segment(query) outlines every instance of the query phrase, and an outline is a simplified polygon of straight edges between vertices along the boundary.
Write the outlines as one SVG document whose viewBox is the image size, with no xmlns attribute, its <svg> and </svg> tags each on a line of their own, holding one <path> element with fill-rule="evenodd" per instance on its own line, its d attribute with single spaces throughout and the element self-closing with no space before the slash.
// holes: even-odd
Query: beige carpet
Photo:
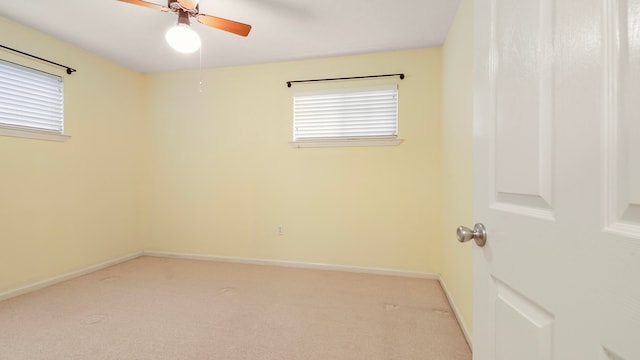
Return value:
<svg viewBox="0 0 640 360">
<path fill-rule="evenodd" d="M 430 280 L 317 270 L 143 257 L 28 294 L 0 302 L 0 359 L 20 360 L 25 359 L 254 359 L 269 360 L 300 359 L 352 359 L 356 360 L 403 359 L 470 360 L 471 354 L 438 282 Z"/>
</svg>

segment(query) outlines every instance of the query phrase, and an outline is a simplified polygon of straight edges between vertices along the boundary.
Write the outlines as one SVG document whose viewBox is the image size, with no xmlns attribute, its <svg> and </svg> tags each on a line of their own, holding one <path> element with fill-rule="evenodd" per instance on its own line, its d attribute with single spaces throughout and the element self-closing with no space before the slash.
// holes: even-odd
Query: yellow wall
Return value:
<svg viewBox="0 0 640 360">
<path fill-rule="evenodd" d="M 459 310 L 465 325 L 470 333 L 472 329 L 472 275 L 471 244 L 458 244 L 455 238 L 455 229 L 461 224 L 472 226 L 472 180 L 471 176 L 472 158 L 473 79 L 473 0 L 462 0 L 443 49 L 443 127 L 442 131 L 443 153 L 443 226 L 442 263 L 441 274 Z"/>
<path fill-rule="evenodd" d="M 79 71 L 71 76 L 56 68 L 0 49 L 0 58 L 64 76 L 65 82 L 65 131 L 72 136 L 66 143 L 0 136 L 0 292 L 125 255 L 141 249 L 138 232 L 140 178 L 137 168 L 140 162 L 141 119 L 144 113 L 141 104 L 144 80 L 141 75 L 0 17 L 0 31 L 2 44 L 74 67 Z"/>
<path fill-rule="evenodd" d="M 146 248 L 154 250 L 241 257 L 437 272 L 439 268 L 441 217 L 441 49 L 417 50 L 205 70 L 149 75 L 150 146 L 145 162 L 148 184 L 146 195 L 147 212 L 144 228 L 148 230 Z M 399 133 L 406 142 L 396 147 L 315 148 L 293 149 L 288 143 L 292 137 L 292 92 L 301 88 L 297 85 L 290 89 L 284 85 L 287 80 L 391 73 L 405 72 L 406 80 L 388 79 L 399 84 Z M 284 225 L 285 236 L 277 236 L 277 225 Z M 361 81 L 349 85 L 369 85 L 380 81 Z M 199 76 L 204 80 L 203 93 L 199 92 Z"/>
<path fill-rule="evenodd" d="M 144 249 L 175 252 L 373 267 L 442 273 L 468 326 L 471 322 L 470 251 L 453 240 L 453 230 L 458 223 L 470 223 L 470 182 L 462 164 L 470 165 L 471 63 L 471 0 L 464 0 L 444 49 L 416 50 L 151 75 L 141 75 L 42 34 L 0 18 L 0 33 L 12 35 L 3 40 L 3 44 L 74 66 L 79 72 L 65 78 L 66 130 L 73 137 L 65 143 L 5 137 L 0 138 L 0 292 Z M 288 144 L 292 135 L 292 92 L 309 86 L 285 87 L 286 80 L 403 72 L 406 80 L 391 79 L 358 81 L 347 85 L 371 85 L 390 81 L 400 84 L 400 137 L 406 141 L 398 147 L 315 148 L 295 149 Z M 60 74 L 64 71 L 3 51 L 1 58 Z M 277 225 L 284 226 L 285 236 L 277 236 Z"/>
</svg>

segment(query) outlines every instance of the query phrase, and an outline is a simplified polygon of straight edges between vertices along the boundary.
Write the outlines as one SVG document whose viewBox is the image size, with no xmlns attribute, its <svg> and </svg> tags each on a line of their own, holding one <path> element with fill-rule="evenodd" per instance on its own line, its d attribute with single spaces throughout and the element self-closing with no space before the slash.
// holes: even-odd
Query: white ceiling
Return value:
<svg viewBox="0 0 640 360">
<path fill-rule="evenodd" d="M 192 20 L 192 28 L 198 32 L 203 42 L 202 67 L 216 67 L 253 64 L 321 57 L 439 46 L 443 43 L 460 0 L 200 0 L 200 12 L 253 25 L 251 33 L 245 38 L 202 25 Z M 48 34 L 132 69 L 144 73 L 150 73 L 199 68 L 199 53 L 188 55 L 176 53 L 164 42 L 164 32 L 178 20 L 176 15 L 112 0 L 0 0 L 0 15 Z M 164 0 L 147 0 L 155 3 L 166 5 Z"/>
</svg>

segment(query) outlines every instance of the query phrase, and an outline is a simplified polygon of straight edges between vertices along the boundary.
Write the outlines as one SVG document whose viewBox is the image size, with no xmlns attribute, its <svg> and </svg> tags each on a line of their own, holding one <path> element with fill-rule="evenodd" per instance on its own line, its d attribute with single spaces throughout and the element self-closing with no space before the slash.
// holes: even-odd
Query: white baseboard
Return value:
<svg viewBox="0 0 640 360">
<path fill-rule="evenodd" d="M 439 275 L 439 281 L 444 292 L 455 316 L 459 325 L 468 344 L 470 349 L 473 350 L 472 342 L 472 338 L 469 330 L 466 324 L 463 320 L 459 309 L 454 301 L 448 288 L 444 280 Z"/>
<path fill-rule="evenodd" d="M 428 279 L 439 280 L 441 275 L 435 273 L 421 272 L 379 268 L 375 268 L 317 263 L 299 262 L 279 260 L 260 259 L 250 258 L 219 256 L 205 255 L 156 251 L 143 251 L 142 256 L 185 259 L 211 261 L 226 262 L 244 264 L 277 266 L 297 268 L 339 271 L 370 274 Z"/>
<path fill-rule="evenodd" d="M 37 282 L 21 287 L 0 293 L 0 301 L 4 300 L 37 290 L 90 273 L 127 261 L 134 259 L 142 255 L 142 252 L 138 252 L 110 260 L 101 263 L 65 273 L 42 281 Z"/>
</svg>

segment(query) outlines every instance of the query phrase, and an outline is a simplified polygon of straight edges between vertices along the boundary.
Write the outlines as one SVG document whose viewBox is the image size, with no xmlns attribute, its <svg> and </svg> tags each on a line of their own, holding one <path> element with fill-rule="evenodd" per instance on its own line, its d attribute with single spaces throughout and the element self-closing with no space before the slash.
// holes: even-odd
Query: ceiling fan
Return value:
<svg viewBox="0 0 640 360">
<path fill-rule="evenodd" d="M 198 35 L 190 29 L 189 17 L 194 17 L 199 22 L 205 25 L 245 37 L 250 33 L 251 25 L 246 24 L 222 18 L 205 14 L 199 12 L 199 0 L 168 0 L 167 6 L 165 6 L 150 2 L 141 0 L 117 0 L 119 1 L 158 10 L 165 12 L 172 12 L 178 14 L 178 20 L 177 25 L 166 33 L 167 40 L 174 49 L 186 53 L 196 51 L 200 46 L 200 40 Z M 192 45 L 186 47 L 182 50 L 172 44 L 170 37 L 181 36 L 191 37 Z M 179 41 L 184 43 L 186 40 L 181 38 Z"/>
</svg>

